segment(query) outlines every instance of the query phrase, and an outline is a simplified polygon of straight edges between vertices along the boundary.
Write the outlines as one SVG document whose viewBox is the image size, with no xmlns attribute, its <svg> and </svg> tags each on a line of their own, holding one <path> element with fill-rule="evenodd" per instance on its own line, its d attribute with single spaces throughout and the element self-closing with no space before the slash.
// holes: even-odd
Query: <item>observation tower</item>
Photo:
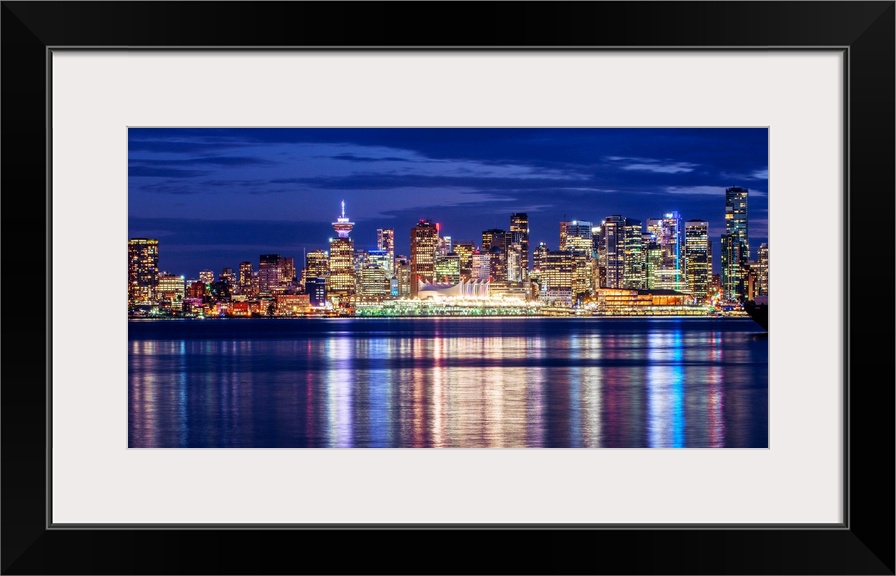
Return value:
<svg viewBox="0 0 896 576">
<path fill-rule="evenodd" d="M 343 199 L 341 203 L 341 216 L 337 218 L 337 221 L 332 223 L 334 229 L 337 233 L 339 238 L 348 238 L 350 233 L 354 227 L 354 223 L 349 221 L 349 220 L 345 215 L 345 203 Z"/>
</svg>

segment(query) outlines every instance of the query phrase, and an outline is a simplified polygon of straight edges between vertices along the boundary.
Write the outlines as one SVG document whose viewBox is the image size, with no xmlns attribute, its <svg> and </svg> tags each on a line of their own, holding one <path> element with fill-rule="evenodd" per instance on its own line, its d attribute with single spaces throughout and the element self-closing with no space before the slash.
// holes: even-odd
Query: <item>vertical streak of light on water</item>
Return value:
<svg viewBox="0 0 896 576">
<path fill-rule="evenodd" d="M 352 341 L 348 336 L 338 335 L 327 342 L 327 352 L 330 368 L 327 372 L 327 400 L 329 425 L 328 436 L 328 446 L 333 447 L 351 447 L 353 442 L 352 427 L 352 372 L 351 368 L 352 348 Z"/>
</svg>

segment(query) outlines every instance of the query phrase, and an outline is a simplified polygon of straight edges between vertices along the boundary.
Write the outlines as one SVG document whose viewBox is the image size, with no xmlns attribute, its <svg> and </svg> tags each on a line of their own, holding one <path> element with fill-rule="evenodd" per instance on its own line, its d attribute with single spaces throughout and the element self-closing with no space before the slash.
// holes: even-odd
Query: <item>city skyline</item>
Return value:
<svg viewBox="0 0 896 576">
<path fill-rule="evenodd" d="M 528 213 L 530 229 L 529 253 L 543 241 L 553 250 L 559 249 L 558 223 L 580 219 L 597 225 L 608 216 L 617 215 L 643 222 L 676 211 L 686 220 L 706 220 L 713 247 L 713 273 L 720 273 L 720 238 L 725 232 L 725 189 L 736 185 L 748 189 L 751 260 L 760 244 L 767 243 L 767 129 L 433 129 L 129 129 L 129 237 L 158 238 L 162 247 L 159 266 L 163 271 L 194 278 L 204 269 L 238 268 L 240 261 L 258 262 L 259 255 L 273 253 L 294 257 L 301 269 L 303 252 L 327 250 L 342 203 L 354 226 L 351 236 L 357 249 L 376 249 L 378 229 L 395 229 L 395 253 L 409 256 L 410 231 L 420 219 L 432 219 L 452 240 L 480 242 L 482 230 L 508 229 L 511 213 Z"/>
</svg>

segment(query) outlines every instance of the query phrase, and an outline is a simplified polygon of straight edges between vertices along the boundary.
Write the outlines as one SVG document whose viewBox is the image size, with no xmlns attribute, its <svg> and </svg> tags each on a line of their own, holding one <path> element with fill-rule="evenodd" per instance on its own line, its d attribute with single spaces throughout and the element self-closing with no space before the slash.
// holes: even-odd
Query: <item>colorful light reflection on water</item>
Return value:
<svg viewBox="0 0 896 576">
<path fill-rule="evenodd" d="M 751 321 L 722 319 L 370 319 L 159 321 L 129 322 L 129 447 L 392 447 L 480 448 L 485 447 L 659 447 L 767 447 L 768 339 Z"/>
</svg>

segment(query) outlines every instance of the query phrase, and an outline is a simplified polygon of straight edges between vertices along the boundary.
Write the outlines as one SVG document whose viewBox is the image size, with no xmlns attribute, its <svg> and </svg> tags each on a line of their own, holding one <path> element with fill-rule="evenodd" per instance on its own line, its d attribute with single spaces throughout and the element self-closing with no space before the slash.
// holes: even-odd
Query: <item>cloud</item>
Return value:
<svg viewBox="0 0 896 576">
<path fill-rule="evenodd" d="M 760 170 L 755 171 L 751 174 L 751 178 L 756 179 L 761 179 L 768 180 L 768 167 Z"/>
<path fill-rule="evenodd" d="M 676 195 L 709 196 L 718 196 L 724 198 L 725 190 L 728 186 L 715 186 L 701 185 L 699 186 L 685 186 L 681 187 L 675 186 L 666 187 L 665 192 Z M 768 194 L 764 191 L 753 189 L 748 189 L 748 196 L 760 196 L 764 197 Z"/>
<path fill-rule="evenodd" d="M 688 162 L 661 160 L 648 158 L 630 157 L 610 156 L 605 158 L 611 162 L 620 163 L 621 170 L 634 171 L 645 171 L 649 172 L 667 174 L 688 173 L 693 171 L 699 165 Z"/>
</svg>

